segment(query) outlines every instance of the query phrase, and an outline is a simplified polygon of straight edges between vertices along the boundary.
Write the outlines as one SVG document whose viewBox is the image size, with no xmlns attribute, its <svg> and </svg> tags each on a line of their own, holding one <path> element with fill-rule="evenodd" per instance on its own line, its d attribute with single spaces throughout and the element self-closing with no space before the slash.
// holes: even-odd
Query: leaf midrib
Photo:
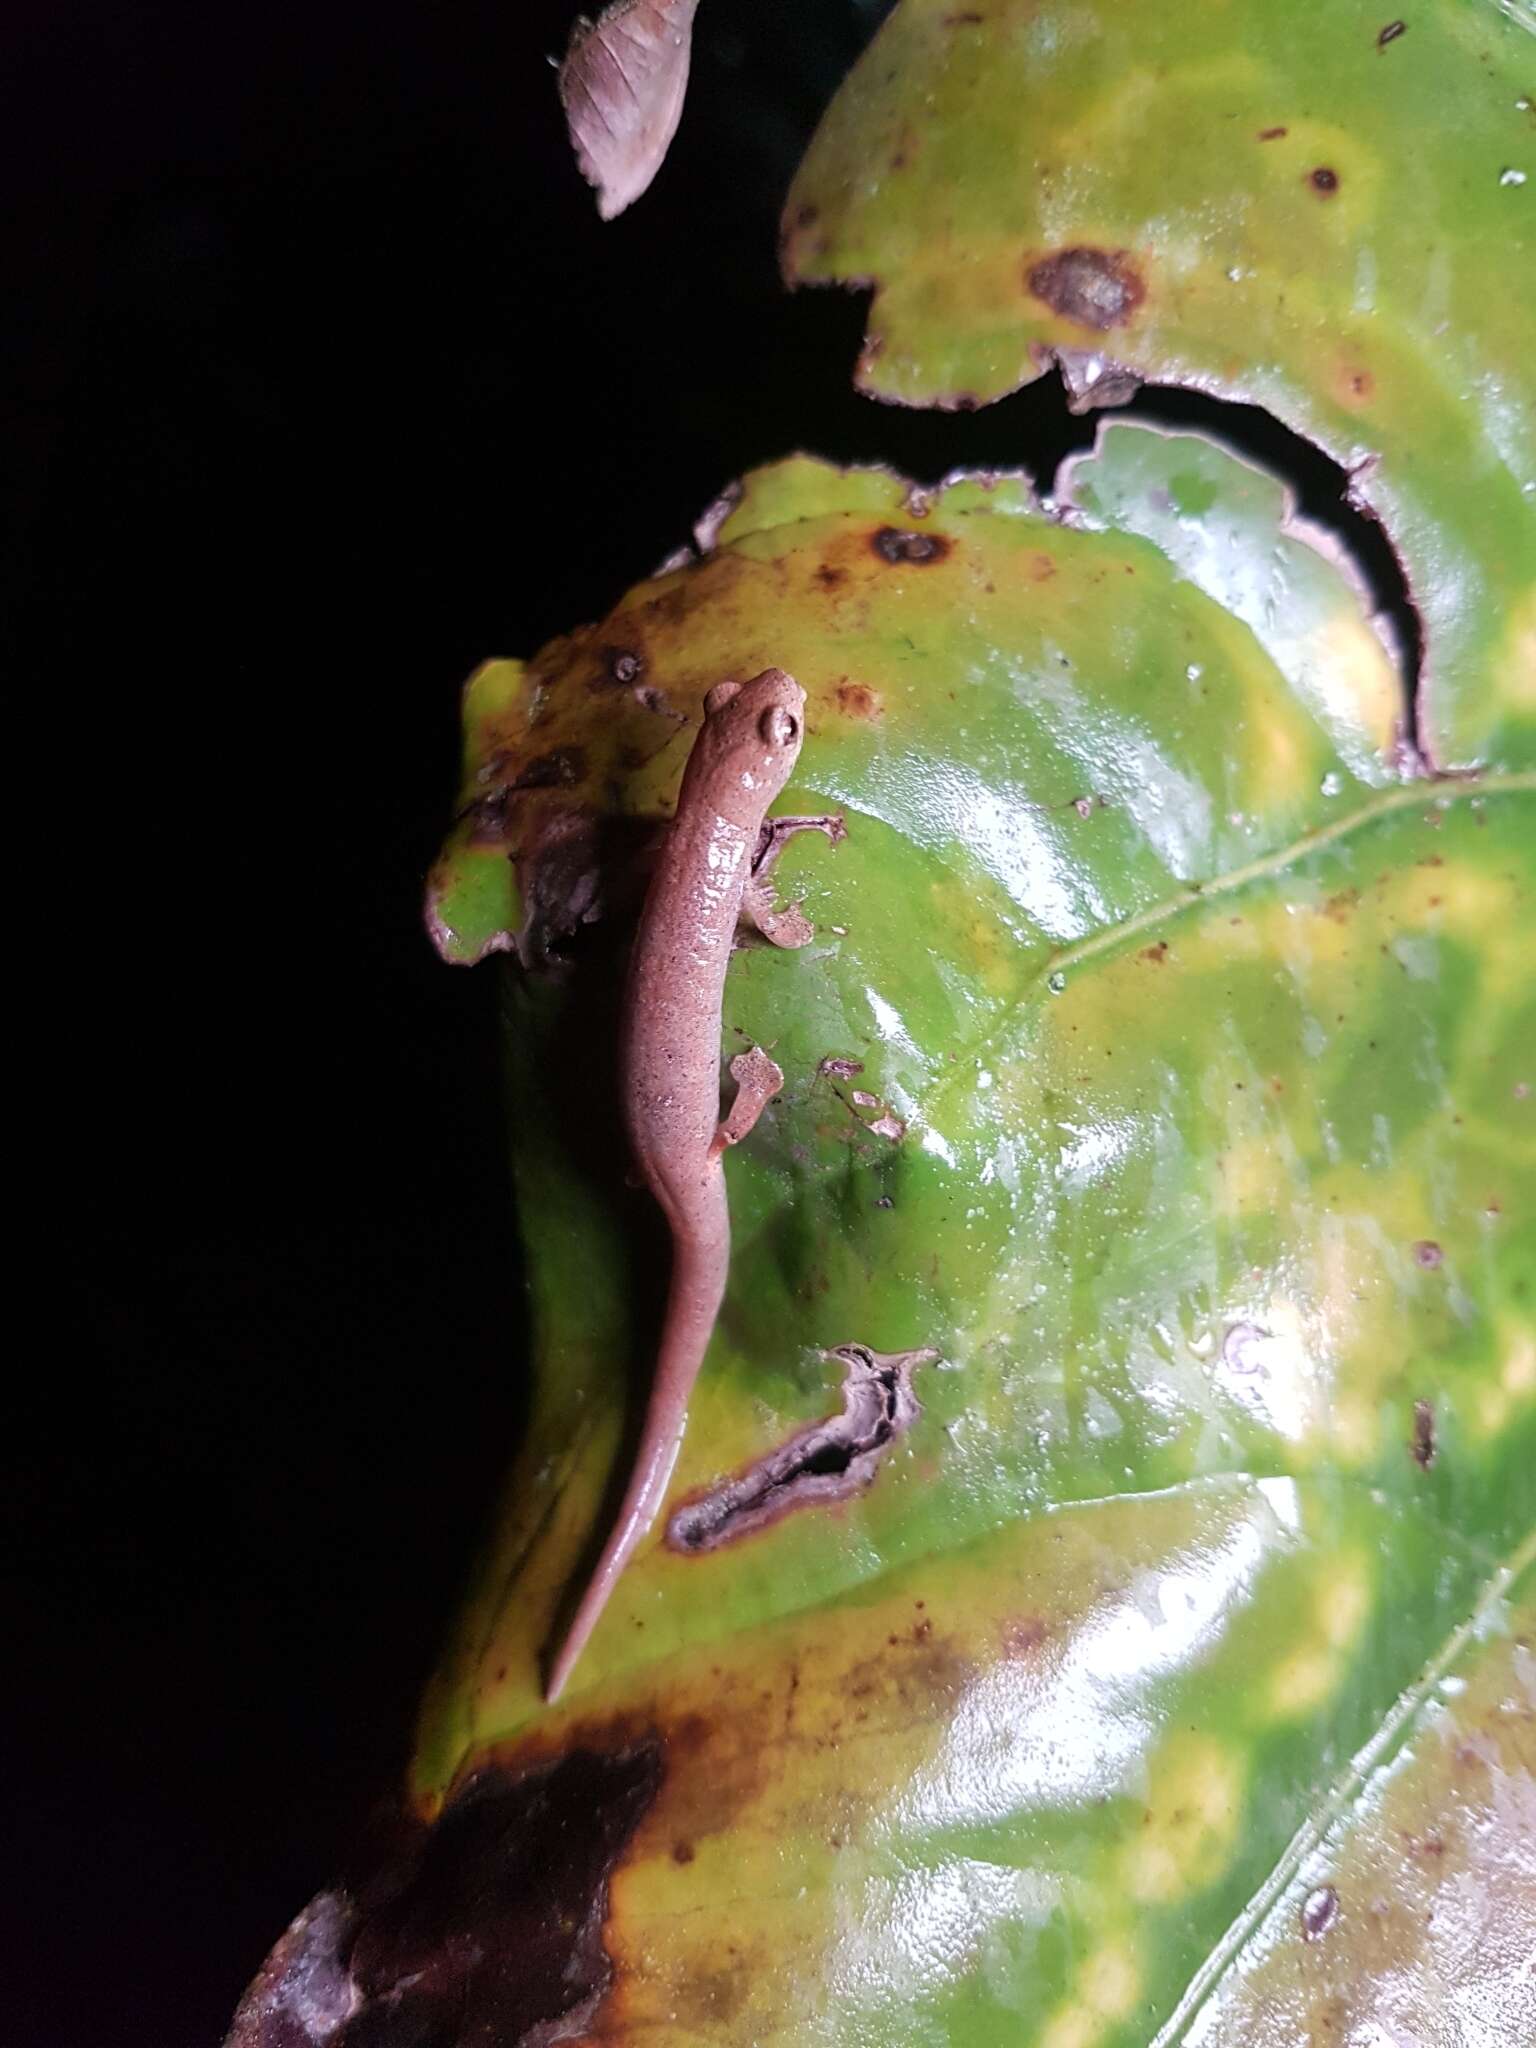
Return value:
<svg viewBox="0 0 1536 2048">
<path fill-rule="evenodd" d="M 999 1010 L 990 1028 L 967 1049 L 968 1056 L 981 1058 L 1010 1032 L 1021 1008 L 1039 1000 L 1050 976 L 1078 966 L 1162 926 L 1188 911 L 1229 896 L 1254 883 L 1284 872 L 1289 867 L 1393 814 L 1419 805 L 1444 808 L 1497 796 L 1536 792 L 1536 770 L 1523 770 L 1471 779 L 1421 779 L 1384 791 L 1352 811 L 1265 855 L 1204 882 L 1186 886 L 1147 908 L 1044 955 L 1019 992 Z M 939 1078 L 927 1101 L 938 1103 L 951 1088 L 968 1083 L 968 1071 L 953 1066 Z"/>
<path fill-rule="evenodd" d="M 1415 1682 L 1397 1698 L 1374 1735 L 1351 1759 L 1327 1793 L 1299 1827 L 1265 1879 L 1186 1988 L 1176 2008 L 1149 2044 L 1149 2048 L 1177 2048 L 1254 1940 L 1262 1935 L 1282 1897 L 1310 1855 L 1321 1847 L 1331 1829 L 1355 1808 L 1372 1778 L 1400 1755 L 1433 1702 L 1435 1690 L 1523 1573 L 1536 1563 L 1536 1533 L 1534 1529 L 1504 1562 L 1493 1569 L 1463 1622 L 1450 1632 Z"/>
</svg>

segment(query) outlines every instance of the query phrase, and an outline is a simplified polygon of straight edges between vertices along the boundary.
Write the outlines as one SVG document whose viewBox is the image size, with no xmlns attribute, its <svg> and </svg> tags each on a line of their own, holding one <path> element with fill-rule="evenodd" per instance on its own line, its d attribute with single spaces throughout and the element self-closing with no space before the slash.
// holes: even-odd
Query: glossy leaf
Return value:
<svg viewBox="0 0 1536 2048">
<path fill-rule="evenodd" d="M 1030 0 L 901 0 L 828 112 L 786 204 L 784 259 L 790 280 L 874 287 L 859 383 L 873 394 L 917 404 L 971 404 L 1001 397 L 1059 358 L 1088 402 L 1136 377 L 1188 385 L 1263 405 L 1349 467 L 1354 494 L 1387 524 L 1424 624 L 1429 678 L 1421 734 L 1436 762 L 1529 766 L 1536 757 L 1536 83 L 1536 16 L 1523 0 L 1431 0 L 1400 21 L 1361 0 L 1252 1 L 1213 13 L 1177 0 L 1084 0 L 1069 7 Z"/>
<path fill-rule="evenodd" d="M 663 2042 L 1042 2043 L 1054 2048 L 1247 2039 L 1393 1967 L 1361 1904 L 1402 1800 L 1440 1801 L 1445 1885 L 1499 1863 L 1504 2014 L 1536 2011 L 1510 1956 L 1536 1945 L 1528 1840 L 1500 1831 L 1536 1788 L 1518 1709 L 1536 1515 L 1536 774 L 1517 768 L 1440 784 L 1407 773 L 1387 657 L 1341 568 L 1287 529 L 1279 489 L 1210 442 L 1117 425 L 1075 472 L 1071 520 L 1045 517 L 1020 480 L 959 480 L 939 495 L 798 458 L 757 473 L 705 523 L 703 558 L 632 590 L 603 622 L 471 681 L 462 815 L 431 884 L 432 929 L 450 959 L 518 948 L 507 986 L 516 1175 L 538 1372 L 534 1418 L 493 1548 L 425 1713 L 414 1785 L 424 1815 L 465 1782 L 541 1785 L 557 1759 L 660 1760 L 599 1906 L 611 1976 L 587 2021 L 604 2038 Z M 627 1406 L 643 1398 L 665 1248 L 646 1197 L 626 1188 L 614 1086 L 615 1002 L 647 850 L 672 798 L 707 686 L 775 662 L 808 690 L 808 737 L 784 812 L 842 811 L 846 842 L 792 841 L 778 874 L 818 927 L 803 953 L 744 948 L 728 977 L 721 1060 L 755 1040 L 785 1069 L 786 1093 L 727 1163 L 735 1240 L 730 1285 L 668 1506 L 697 1500 L 839 1406 L 843 1346 L 939 1352 L 911 1375 L 921 1412 L 851 1500 L 795 1507 L 738 1541 L 691 1553 L 658 1530 L 626 1575 L 557 1712 L 539 1705 L 539 1659 L 601 1526 Z M 1479 1713 L 1489 1836 L 1448 1815 L 1447 1731 Z M 1331 1883 L 1329 1925 L 1293 1953 L 1296 1913 Z"/>
</svg>

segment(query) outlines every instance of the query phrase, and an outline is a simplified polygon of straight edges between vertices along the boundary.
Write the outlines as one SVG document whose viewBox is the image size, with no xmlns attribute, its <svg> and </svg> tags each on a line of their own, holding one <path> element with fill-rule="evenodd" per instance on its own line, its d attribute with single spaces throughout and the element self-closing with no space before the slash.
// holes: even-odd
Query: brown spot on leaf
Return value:
<svg viewBox="0 0 1536 2048">
<path fill-rule="evenodd" d="M 672 706 L 661 689 L 654 685 L 641 683 L 632 690 L 635 701 L 643 709 L 651 714 L 669 719 L 680 724 L 687 724 L 687 715 Z"/>
<path fill-rule="evenodd" d="M 1027 273 L 1028 290 L 1063 318 L 1098 332 L 1126 324 L 1145 298 L 1145 285 L 1127 250 L 1109 252 L 1084 245 L 1060 251 L 1035 261 Z"/>
<path fill-rule="evenodd" d="M 1308 181 L 1320 196 L 1331 197 L 1337 190 L 1340 182 L 1337 172 L 1328 166 L 1317 166 L 1308 175 Z"/>
<path fill-rule="evenodd" d="M 822 563 L 815 570 L 815 579 L 822 588 L 830 590 L 841 586 L 846 580 L 846 571 L 832 564 Z"/>
<path fill-rule="evenodd" d="M 838 708 L 847 716 L 867 720 L 878 720 L 883 714 L 883 701 L 880 693 L 864 683 L 845 681 L 838 686 L 836 693 Z"/>
<path fill-rule="evenodd" d="M 1430 1240 L 1419 1240 L 1413 1245 L 1412 1254 L 1416 1264 L 1427 1271 L 1437 1269 L 1443 1262 L 1443 1250 L 1437 1242 Z"/>
<path fill-rule="evenodd" d="M 529 825 L 517 853 L 525 910 L 524 925 L 515 938 L 519 962 L 530 972 L 554 972 L 564 964 L 561 955 L 565 944 L 581 926 L 594 922 L 602 915 L 602 859 L 598 826 L 591 813 L 574 809 L 543 810 Z"/>
<path fill-rule="evenodd" d="M 586 774 L 586 756 L 580 747 L 572 745 L 557 748 L 533 759 L 519 775 L 512 787 L 519 791 L 572 785 L 584 779 Z"/>
<path fill-rule="evenodd" d="M 852 1078 L 863 1072 L 863 1062 L 849 1057 L 827 1056 L 819 1062 L 817 1071 L 821 1074 L 844 1079 Z"/>
<path fill-rule="evenodd" d="M 1428 1470 L 1434 1463 L 1437 1453 L 1435 1418 L 1433 1403 L 1425 1398 L 1414 1402 L 1413 1436 L 1411 1446 L 1413 1457 L 1422 1469 Z"/>
<path fill-rule="evenodd" d="M 482 770 L 478 779 L 495 783 L 460 814 L 470 824 L 470 841 L 477 846 L 511 842 L 518 810 L 514 799 L 521 793 L 570 786 L 584 780 L 589 769 L 584 749 L 572 745 L 550 750 L 534 758 L 514 774 L 509 772 L 513 765 L 507 754 L 497 754 Z"/>
<path fill-rule="evenodd" d="M 746 2002 L 762 1970 L 747 1964 L 740 1949 L 733 1944 L 726 1944 L 722 1966 L 717 1969 L 691 1968 L 671 1995 L 674 2001 L 668 2016 L 675 2031 L 674 2038 L 681 2040 L 719 2039 Z M 623 2034 L 615 2033 L 611 2038 L 617 2041 Z"/>
<path fill-rule="evenodd" d="M 871 1701 L 877 1721 L 905 1723 L 933 1718 L 936 1706 L 949 1707 L 975 1675 L 972 1663 L 942 1636 L 893 1635 L 879 1652 L 850 1666 L 840 1685 L 845 1697 Z M 855 1722 L 869 1720 L 869 1710 L 854 1713 Z"/>
<path fill-rule="evenodd" d="M 1160 940 L 1142 950 L 1140 957 L 1155 964 L 1161 964 L 1166 961 L 1169 951 L 1168 941 Z"/>
<path fill-rule="evenodd" d="M 1033 1656 L 1047 1640 L 1050 1633 L 1048 1625 L 1041 1616 L 1032 1614 L 1009 1622 L 1004 1626 L 1002 1642 L 1005 1655 L 1011 1659 L 1027 1658 Z"/>
<path fill-rule="evenodd" d="M 469 844 L 478 847 L 507 844 L 513 828 L 511 819 L 512 793 L 510 786 L 503 786 L 475 800 L 462 815 L 469 828 Z"/>
<path fill-rule="evenodd" d="M 611 648 L 605 651 L 604 672 L 607 680 L 623 686 L 630 686 L 637 682 L 644 671 L 646 664 L 643 656 L 633 650 L 621 648 Z"/>
<path fill-rule="evenodd" d="M 913 532 L 887 526 L 878 529 L 872 537 L 871 544 L 877 555 L 885 562 L 893 565 L 902 563 L 929 564 L 942 559 L 950 550 L 952 544 L 945 536 Z"/>
<path fill-rule="evenodd" d="M 1267 128 L 1258 132 L 1257 139 L 1263 142 L 1284 138 L 1288 133 L 1288 127 L 1281 125 Z"/>
</svg>

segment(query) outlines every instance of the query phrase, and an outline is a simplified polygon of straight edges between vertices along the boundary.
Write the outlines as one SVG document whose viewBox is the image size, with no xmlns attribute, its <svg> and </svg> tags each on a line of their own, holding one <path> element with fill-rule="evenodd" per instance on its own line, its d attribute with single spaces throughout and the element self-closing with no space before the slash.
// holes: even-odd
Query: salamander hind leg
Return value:
<svg viewBox="0 0 1536 2048">
<path fill-rule="evenodd" d="M 798 903 L 776 909 L 772 890 L 750 882 L 742 895 L 741 921 L 758 932 L 774 946 L 784 949 L 797 949 L 809 943 L 814 936 L 814 928 Z"/>
<path fill-rule="evenodd" d="M 754 1046 L 731 1061 L 730 1072 L 737 1085 L 737 1092 L 730 1110 L 718 1127 L 711 1149 L 711 1156 L 717 1159 L 724 1150 L 745 1138 L 754 1127 L 766 1105 L 783 1090 L 784 1078 L 782 1070 L 761 1047 Z"/>
</svg>

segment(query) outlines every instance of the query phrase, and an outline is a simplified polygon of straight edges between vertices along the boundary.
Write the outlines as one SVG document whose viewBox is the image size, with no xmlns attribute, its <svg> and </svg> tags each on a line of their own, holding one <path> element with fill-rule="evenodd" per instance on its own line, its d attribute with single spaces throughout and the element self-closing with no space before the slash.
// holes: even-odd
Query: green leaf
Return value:
<svg viewBox="0 0 1536 2048">
<path fill-rule="evenodd" d="M 1348 465 L 1356 498 L 1381 516 L 1401 557 L 1425 628 L 1429 680 L 1421 737 L 1437 763 L 1531 766 L 1536 756 L 1536 18 L 1522 0 L 1430 0 L 1397 25 L 1363 0 L 1246 0 L 1213 13 L 1180 0 L 1085 0 L 1069 9 L 1028 0 L 901 0 L 827 113 L 785 206 L 784 263 L 790 280 L 874 287 L 859 383 L 874 395 L 921 405 L 989 402 L 1061 360 L 1085 398 L 1126 387 L 1121 371 L 1261 404 Z"/>
<path fill-rule="evenodd" d="M 537 1374 L 534 1419 L 485 1568 L 425 1711 L 414 1786 L 425 1815 L 471 1778 L 526 1785 L 555 1759 L 660 1751 L 659 1784 L 615 1863 L 602 1934 L 613 1968 L 598 2031 L 667 2043 L 1039 2043 L 1056 2048 L 1267 2038 L 1318 1997 L 1318 1957 L 1350 1999 L 1391 1963 L 1366 1902 L 1403 1798 L 1449 1807 L 1457 1741 L 1494 1743 L 1473 1806 L 1442 1819 L 1444 1882 L 1528 1855 L 1510 1818 L 1536 1791 L 1527 1735 L 1487 1716 L 1531 1678 L 1510 1600 L 1528 1601 L 1536 1515 L 1536 773 L 1432 783 L 1404 773 L 1390 667 L 1344 571 L 1286 529 L 1280 491 L 1211 442 L 1117 425 L 1077 468 L 1073 519 L 1046 517 L 1018 480 L 960 480 L 940 494 L 798 458 L 757 473 L 707 525 L 703 558 L 632 590 L 607 618 L 471 685 L 465 787 L 479 837 L 459 826 L 432 881 L 450 952 L 510 944 L 562 971 L 509 974 L 507 1007 L 516 1172 Z M 658 1527 L 626 1574 L 557 1711 L 540 1706 L 539 1658 L 602 1529 L 627 1406 L 644 1398 L 665 1248 L 647 1196 L 628 1189 L 615 1093 L 616 1004 L 648 843 L 670 807 L 707 686 L 776 663 L 808 690 L 808 736 L 784 812 L 842 811 L 847 841 L 792 840 L 776 873 L 818 928 L 801 953 L 743 949 L 728 973 L 721 1060 L 755 1040 L 785 1069 L 786 1092 L 726 1163 L 734 1233 L 729 1293 L 691 1413 L 668 1516 L 840 1409 L 844 1347 L 939 1353 L 910 1376 L 921 1411 L 850 1499 L 795 1507 L 736 1541 L 689 1552 Z M 1536 1944 L 1536 1888 L 1502 1890 L 1504 1956 Z M 1297 1954 L 1297 1912 L 1330 1883 L 1340 1907 Z M 1529 2014 L 1532 1987 L 1505 1968 L 1502 2011 Z M 1416 1921 L 1429 1984 L 1444 1951 Z"/>
</svg>

